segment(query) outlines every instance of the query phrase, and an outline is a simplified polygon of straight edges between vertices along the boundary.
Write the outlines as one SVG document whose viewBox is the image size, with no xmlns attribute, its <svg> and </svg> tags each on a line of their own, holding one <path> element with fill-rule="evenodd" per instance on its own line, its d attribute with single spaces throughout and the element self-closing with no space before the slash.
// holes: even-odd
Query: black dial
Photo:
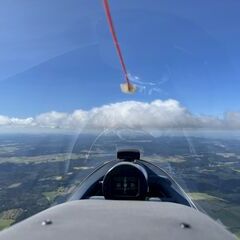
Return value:
<svg viewBox="0 0 240 240">
<path fill-rule="evenodd" d="M 145 199 L 148 188 L 147 178 L 147 174 L 144 168 L 137 164 L 133 163 L 126 162 L 122 162 L 118 164 L 111 168 L 105 176 L 103 182 L 103 193 L 106 199 L 126 199 L 130 200 L 139 199 Z"/>
<path fill-rule="evenodd" d="M 112 194 L 115 196 L 123 196 L 121 195 L 130 196 L 137 196 L 139 195 L 140 181 L 138 177 L 136 176 L 114 176 L 111 183 Z"/>
</svg>

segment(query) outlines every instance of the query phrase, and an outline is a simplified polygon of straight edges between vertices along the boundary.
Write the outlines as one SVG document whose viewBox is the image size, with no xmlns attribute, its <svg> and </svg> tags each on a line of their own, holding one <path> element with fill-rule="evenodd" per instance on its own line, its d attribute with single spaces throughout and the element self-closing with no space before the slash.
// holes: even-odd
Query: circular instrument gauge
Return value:
<svg viewBox="0 0 240 240">
<path fill-rule="evenodd" d="M 103 180 L 103 194 L 106 199 L 129 200 L 145 200 L 148 189 L 148 183 L 147 179 L 148 179 L 146 170 L 141 166 L 137 164 L 128 162 L 122 162 L 117 164 L 108 171 Z"/>
</svg>

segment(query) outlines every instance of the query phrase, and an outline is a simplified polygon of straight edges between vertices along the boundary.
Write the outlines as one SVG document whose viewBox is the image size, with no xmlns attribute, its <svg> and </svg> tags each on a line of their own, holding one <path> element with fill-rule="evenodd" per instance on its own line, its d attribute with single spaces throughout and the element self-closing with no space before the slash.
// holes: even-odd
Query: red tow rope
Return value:
<svg viewBox="0 0 240 240">
<path fill-rule="evenodd" d="M 119 43 L 117 37 L 114 27 L 113 21 L 111 16 L 110 9 L 109 5 L 108 0 L 103 0 L 104 7 L 105 11 L 109 26 L 112 36 L 114 44 L 116 48 L 117 52 L 120 62 L 123 72 L 128 88 L 129 91 L 131 91 L 132 86 L 128 77 L 128 75 L 125 63 L 124 62 L 123 55 L 122 55 Z"/>
</svg>

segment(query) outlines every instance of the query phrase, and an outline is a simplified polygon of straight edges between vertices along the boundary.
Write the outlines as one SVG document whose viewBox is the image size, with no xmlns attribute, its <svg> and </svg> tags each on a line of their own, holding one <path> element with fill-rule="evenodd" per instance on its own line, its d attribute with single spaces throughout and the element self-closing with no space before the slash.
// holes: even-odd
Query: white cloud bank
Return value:
<svg viewBox="0 0 240 240">
<path fill-rule="evenodd" d="M 100 107 L 94 108 L 88 111 L 79 110 L 69 113 L 56 112 L 54 111 L 41 114 L 35 117 L 23 118 L 8 118 L 10 117 L 0 115 L 0 126 L 10 128 L 44 128 L 77 129 L 85 128 L 89 129 L 116 128 L 128 127 L 131 128 L 157 129 L 157 130 L 173 128 L 176 129 L 217 129 L 221 130 L 240 129 L 240 112 L 227 112 L 222 119 L 209 116 L 196 116 L 191 113 L 177 101 L 172 99 L 163 101 L 159 99 L 149 103 L 133 101 L 128 101 L 111 104 Z"/>
</svg>

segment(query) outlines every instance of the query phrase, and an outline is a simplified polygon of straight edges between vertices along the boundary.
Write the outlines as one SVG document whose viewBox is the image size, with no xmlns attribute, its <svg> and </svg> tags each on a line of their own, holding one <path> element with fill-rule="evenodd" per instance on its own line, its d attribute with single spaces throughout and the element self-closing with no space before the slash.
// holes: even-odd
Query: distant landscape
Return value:
<svg viewBox="0 0 240 240">
<path fill-rule="evenodd" d="M 80 182 L 86 176 L 98 165 L 116 158 L 116 149 L 120 146 L 137 146 L 143 151 L 143 159 L 154 162 L 172 175 L 191 197 L 200 210 L 208 214 L 213 218 L 222 223 L 240 238 L 240 140 L 236 139 L 169 136 L 154 137 L 141 135 L 133 137 L 129 140 L 118 136 L 104 136 L 97 138 L 93 135 L 82 135 L 78 137 L 68 134 L 6 134 L 0 136 L 0 229 L 3 229 L 53 205 L 66 201 Z"/>
</svg>

